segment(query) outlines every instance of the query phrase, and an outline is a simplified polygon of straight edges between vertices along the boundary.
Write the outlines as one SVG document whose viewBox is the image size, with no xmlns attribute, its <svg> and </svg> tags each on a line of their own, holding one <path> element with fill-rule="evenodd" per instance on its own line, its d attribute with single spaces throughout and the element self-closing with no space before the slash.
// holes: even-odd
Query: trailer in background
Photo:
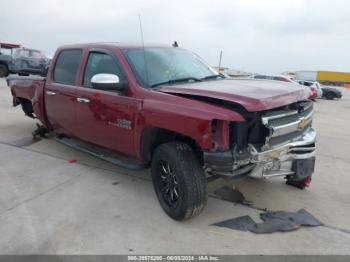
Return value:
<svg viewBox="0 0 350 262">
<path fill-rule="evenodd" d="M 317 71 L 296 71 L 294 75 L 294 79 L 296 80 L 309 81 L 317 81 Z"/>
<path fill-rule="evenodd" d="M 343 72 L 325 71 L 318 71 L 317 78 L 317 80 L 321 83 L 325 85 L 335 85 L 339 86 L 350 87 L 350 73 Z"/>
<path fill-rule="evenodd" d="M 327 71 L 296 71 L 294 75 L 295 80 L 310 81 L 317 81 L 324 85 L 329 86 L 331 86 L 350 87 L 350 73 L 345 72 Z"/>
</svg>

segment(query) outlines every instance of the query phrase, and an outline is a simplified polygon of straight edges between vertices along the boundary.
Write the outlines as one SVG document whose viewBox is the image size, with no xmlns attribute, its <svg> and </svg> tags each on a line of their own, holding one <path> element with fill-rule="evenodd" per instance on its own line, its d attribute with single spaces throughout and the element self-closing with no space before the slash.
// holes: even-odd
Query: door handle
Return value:
<svg viewBox="0 0 350 262">
<path fill-rule="evenodd" d="M 90 99 L 84 98 L 76 98 L 77 102 L 82 103 L 89 103 L 90 101 Z"/>
<path fill-rule="evenodd" d="M 46 93 L 48 96 L 52 96 L 56 95 L 56 93 L 51 91 L 46 91 Z"/>
</svg>

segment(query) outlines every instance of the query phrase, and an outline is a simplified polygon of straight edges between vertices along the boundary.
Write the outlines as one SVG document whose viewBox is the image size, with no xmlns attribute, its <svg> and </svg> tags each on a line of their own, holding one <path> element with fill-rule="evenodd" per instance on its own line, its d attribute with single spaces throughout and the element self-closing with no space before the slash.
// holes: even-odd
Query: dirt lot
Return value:
<svg viewBox="0 0 350 262">
<path fill-rule="evenodd" d="M 259 211 L 253 208 L 211 198 L 204 212 L 197 218 L 181 223 L 173 221 L 164 214 L 157 201 L 150 182 L 149 171 L 134 173 L 120 169 L 107 163 L 59 144 L 54 139 L 32 140 L 31 133 L 35 128 L 35 121 L 25 117 L 20 108 L 12 108 L 10 92 L 4 81 L 0 81 L 0 254 L 9 254 L 177 254 L 181 253 L 194 254 L 350 254 L 350 189 L 350 91 L 343 90 L 344 98 L 339 101 L 318 100 L 315 104 L 316 111 L 314 125 L 318 133 L 316 172 L 310 188 L 303 191 L 285 185 L 282 178 L 266 180 L 244 180 L 238 184 L 240 191 L 257 206 L 274 210 L 296 211 L 301 208 L 305 208 L 330 227 L 302 228 L 293 232 L 260 235 L 211 226 L 210 224 L 226 219 L 245 215 L 249 215 L 258 221 Z M 78 163 L 69 163 L 73 158 Z"/>
</svg>

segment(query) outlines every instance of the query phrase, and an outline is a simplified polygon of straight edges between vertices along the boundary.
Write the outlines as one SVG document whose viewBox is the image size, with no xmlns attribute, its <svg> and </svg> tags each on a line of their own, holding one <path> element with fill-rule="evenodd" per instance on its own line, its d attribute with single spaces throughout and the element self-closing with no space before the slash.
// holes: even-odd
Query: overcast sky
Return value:
<svg viewBox="0 0 350 262">
<path fill-rule="evenodd" d="M 222 65 L 251 72 L 278 73 L 287 70 L 325 70 L 350 71 L 350 1 L 344 0 L 231 0 L 224 1 L 156 0 L 143 1 L 94 0 L 0 0 L 0 41 L 19 43 L 25 46 L 49 51 L 53 53 L 59 45 L 71 43 L 111 41 L 140 43 L 140 35 L 138 14 L 141 14 L 145 43 L 171 44 L 176 39 L 180 45 L 197 53 L 212 65 L 218 65 L 219 51 L 223 50 L 223 60 Z"/>
</svg>

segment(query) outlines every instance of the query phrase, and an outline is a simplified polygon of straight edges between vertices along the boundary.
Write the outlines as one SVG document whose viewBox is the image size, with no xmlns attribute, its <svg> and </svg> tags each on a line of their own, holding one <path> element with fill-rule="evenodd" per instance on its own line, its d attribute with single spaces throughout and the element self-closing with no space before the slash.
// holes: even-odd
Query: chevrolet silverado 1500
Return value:
<svg viewBox="0 0 350 262">
<path fill-rule="evenodd" d="M 156 194 L 163 209 L 171 217 L 177 220 L 187 219 L 202 212 L 207 198 L 207 179 L 212 177 L 241 178 L 247 176 L 258 178 L 284 176 L 288 183 L 302 188 L 308 185 L 314 170 L 315 132 L 312 127 L 313 103 L 308 100 L 309 92 L 297 84 L 263 80 L 241 79 L 229 79 L 217 73 L 195 54 L 179 47 L 141 46 L 102 43 L 64 46 L 58 49 L 45 77 L 15 77 L 7 79 L 13 96 L 13 106 L 21 105 L 26 115 L 39 120 L 46 129 L 53 132 L 59 141 L 124 167 L 134 169 L 151 166 L 152 179 Z"/>
</svg>

